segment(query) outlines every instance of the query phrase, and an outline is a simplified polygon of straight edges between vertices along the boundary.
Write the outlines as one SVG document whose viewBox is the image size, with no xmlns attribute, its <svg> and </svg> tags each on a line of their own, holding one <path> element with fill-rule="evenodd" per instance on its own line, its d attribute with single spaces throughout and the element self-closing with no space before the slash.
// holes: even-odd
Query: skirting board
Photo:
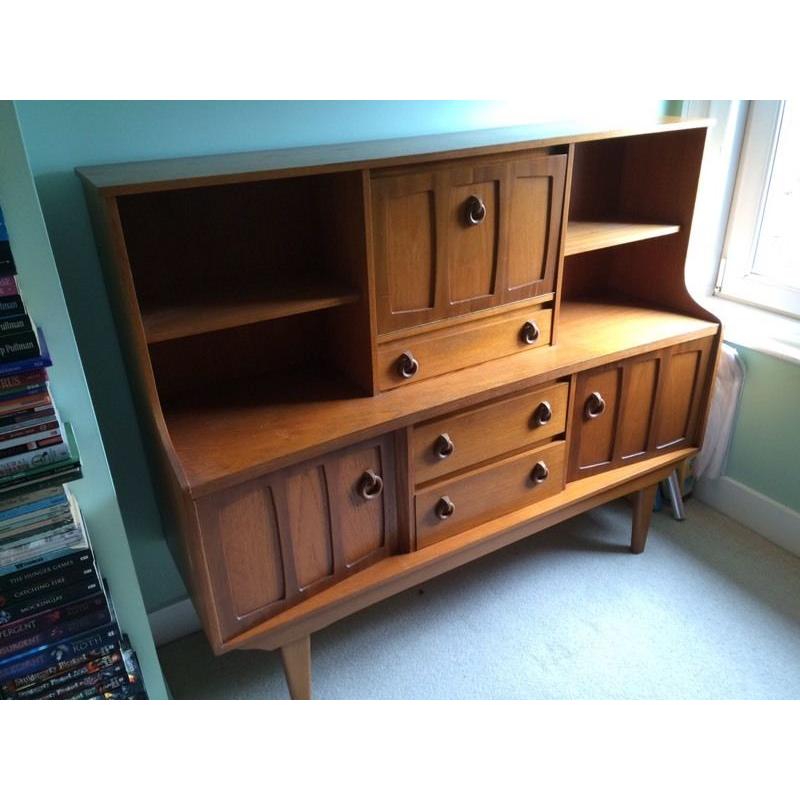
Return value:
<svg viewBox="0 0 800 800">
<path fill-rule="evenodd" d="M 199 618 L 190 599 L 187 598 L 148 614 L 148 619 L 156 646 L 163 645 L 200 630 L 201 626 Z"/>
<path fill-rule="evenodd" d="M 775 544 L 800 557 L 800 513 L 728 477 L 724 476 L 718 479 L 702 479 L 697 483 L 693 493 L 701 501 L 740 523 L 750 528 Z"/>
</svg>

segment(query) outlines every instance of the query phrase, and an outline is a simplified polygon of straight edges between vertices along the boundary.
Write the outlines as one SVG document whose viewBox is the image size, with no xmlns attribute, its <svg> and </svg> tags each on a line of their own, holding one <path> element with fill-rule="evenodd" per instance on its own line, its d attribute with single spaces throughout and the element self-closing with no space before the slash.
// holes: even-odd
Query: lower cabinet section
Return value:
<svg viewBox="0 0 800 800">
<path fill-rule="evenodd" d="M 578 479 L 652 455 L 669 448 L 689 446 L 696 443 L 701 416 L 713 366 L 709 358 L 713 341 L 711 337 L 688 342 L 628 359 L 581 373 L 577 376 L 572 415 L 569 431 L 570 453 L 568 480 Z"/>
<path fill-rule="evenodd" d="M 416 494 L 415 503 L 417 548 L 429 545 L 507 512 L 532 504 L 560 492 L 564 486 L 566 443 L 559 441 L 513 456 L 453 479 L 441 482 Z"/>
<path fill-rule="evenodd" d="M 395 551 L 397 536 L 396 478 L 392 435 L 388 435 L 286 469 L 200 499 L 197 505 L 201 540 L 223 641 Z"/>
</svg>

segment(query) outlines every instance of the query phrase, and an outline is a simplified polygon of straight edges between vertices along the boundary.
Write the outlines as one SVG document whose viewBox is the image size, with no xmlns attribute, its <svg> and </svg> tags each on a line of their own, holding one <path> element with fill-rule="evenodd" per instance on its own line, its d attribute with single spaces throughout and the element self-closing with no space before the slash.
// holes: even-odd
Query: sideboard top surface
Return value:
<svg viewBox="0 0 800 800">
<path fill-rule="evenodd" d="M 104 195 L 118 195 L 250 181 L 315 173 L 333 172 L 372 167 L 397 166 L 410 162 L 421 163 L 443 159 L 502 153 L 604 139 L 707 127 L 711 122 L 706 119 L 683 119 L 675 117 L 662 117 L 649 124 L 606 130 L 600 130 L 581 123 L 547 123 L 452 133 L 317 146 L 145 161 L 81 167 L 75 169 L 87 183 Z"/>
</svg>

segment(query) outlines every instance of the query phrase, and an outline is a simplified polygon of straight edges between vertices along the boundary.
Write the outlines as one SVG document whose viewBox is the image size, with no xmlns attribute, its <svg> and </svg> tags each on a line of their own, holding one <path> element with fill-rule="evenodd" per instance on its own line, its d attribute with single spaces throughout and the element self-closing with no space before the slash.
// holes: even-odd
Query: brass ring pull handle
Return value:
<svg viewBox="0 0 800 800">
<path fill-rule="evenodd" d="M 599 392 L 593 392 L 588 397 L 585 404 L 585 414 L 588 419 L 596 418 L 602 415 L 606 408 L 606 402 Z"/>
<path fill-rule="evenodd" d="M 359 494 L 366 500 L 371 500 L 378 497 L 382 494 L 384 485 L 383 479 L 372 470 L 368 469 L 362 475 L 358 485 Z"/>
<path fill-rule="evenodd" d="M 455 506 L 448 496 L 442 496 L 436 504 L 435 511 L 436 516 L 441 520 L 445 520 L 451 517 L 455 510 Z"/>
<path fill-rule="evenodd" d="M 540 330 L 535 322 L 529 320 L 524 323 L 521 330 L 521 337 L 523 342 L 527 344 L 532 344 L 536 342 L 540 335 Z"/>
<path fill-rule="evenodd" d="M 473 195 L 468 198 L 466 205 L 466 220 L 467 224 L 472 226 L 480 224 L 486 218 L 486 206 L 479 197 Z"/>
<path fill-rule="evenodd" d="M 452 455 L 455 449 L 455 445 L 451 438 L 447 433 L 440 434 L 434 443 L 433 449 L 436 456 L 440 459 L 445 459 Z"/>
<path fill-rule="evenodd" d="M 407 379 L 414 377 L 417 373 L 419 369 L 419 363 L 410 351 L 405 351 L 399 358 L 397 364 L 399 374 L 402 378 Z"/>
<path fill-rule="evenodd" d="M 552 409 L 551 404 L 547 401 L 543 401 L 539 403 L 534 412 L 533 417 L 534 426 L 538 427 L 547 424 L 552 418 Z"/>
<path fill-rule="evenodd" d="M 544 461 L 539 461 L 534 466 L 531 472 L 530 477 L 534 484 L 541 484 L 549 477 L 549 469 Z"/>
</svg>

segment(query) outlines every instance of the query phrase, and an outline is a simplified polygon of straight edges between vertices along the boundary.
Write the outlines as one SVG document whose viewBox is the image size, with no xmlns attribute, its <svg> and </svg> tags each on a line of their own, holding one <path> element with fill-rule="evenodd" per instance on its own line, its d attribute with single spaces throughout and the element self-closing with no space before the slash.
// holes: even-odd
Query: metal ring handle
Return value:
<svg viewBox="0 0 800 800">
<path fill-rule="evenodd" d="M 590 419 L 596 418 L 602 415 L 606 409 L 606 402 L 600 393 L 595 391 L 590 394 L 585 403 L 585 416 Z"/>
<path fill-rule="evenodd" d="M 372 470 L 368 469 L 362 475 L 358 487 L 359 494 L 366 500 L 371 500 L 380 496 L 383 492 L 384 484 L 382 477 L 378 475 Z"/>
<path fill-rule="evenodd" d="M 440 434 L 434 443 L 433 449 L 436 456 L 440 459 L 444 459 L 452 455 L 455 449 L 455 445 L 451 438 L 447 433 Z"/>
<path fill-rule="evenodd" d="M 468 225 L 478 225 L 486 218 L 486 207 L 484 203 L 479 197 L 473 195 L 468 198 L 466 205 L 466 220 Z"/>
<path fill-rule="evenodd" d="M 436 504 L 435 511 L 436 516 L 441 520 L 445 520 L 451 517 L 455 510 L 455 506 L 448 496 L 442 496 Z"/>
<path fill-rule="evenodd" d="M 549 477 L 549 469 L 544 461 L 539 461 L 534 466 L 531 472 L 530 477 L 534 484 L 541 484 Z"/>
<path fill-rule="evenodd" d="M 419 369 L 419 363 L 410 351 L 405 351 L 399 358 L 397 364 L 399 374 L 402 378 L 407 379 L 414 377 L 417 373 Z"/>
<path fill-rule="evenodd" d="M 535 409 L 533 416 L 534 425 L 538 427 L 547 424 L 552 418 L 552 409 L 551 404 L 547 401 L 541 401 Z"/>
<path fill-rule="evenodd" d="M 539 328 L 535 322 L 529 320 L 523 324 L 520 334 L 523 342 L 527 344 L 532 344 L 536 342 L 540 336 L 540 332 Z"/>
</svg>

